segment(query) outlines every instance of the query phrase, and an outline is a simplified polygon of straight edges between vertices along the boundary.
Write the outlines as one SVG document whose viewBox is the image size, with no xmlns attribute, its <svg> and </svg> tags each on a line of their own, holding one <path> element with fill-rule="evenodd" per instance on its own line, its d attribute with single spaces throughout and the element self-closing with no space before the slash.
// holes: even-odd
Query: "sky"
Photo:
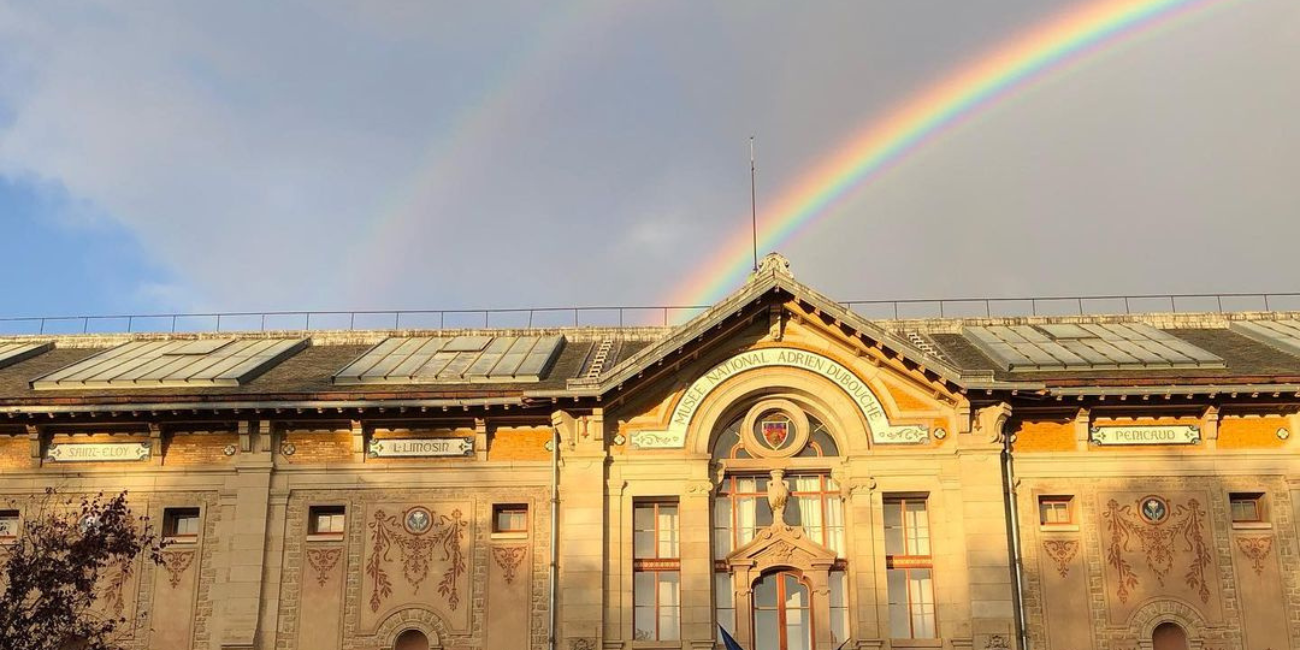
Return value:
<svg viewBox="0 0 1300 650">
<path fill-rule="evenodd" d="M 832 2 L 588 1 L 413 2 L 304 0 L 253 2 L 0 0 L 0 230 L 9 264 L 0 287 L 0 316 L 322 309 L 406 309 L 662 304 L 693 279 L 721 244 L 749 221 L 749 136 L 757 137 L 757 203 L 777 196 L 848 138 L 939 79 L 1019 33 L 1087 0 L 871 0 Z M 815 225 L 781 246 L 798 279 L 839 300 L 997 296 L 1294 291 L 1300 212 L 1300 4 L 1293 0 L 1233 0 L 1121 41 L 998 102 L 834 205 Z"/>
</svg>

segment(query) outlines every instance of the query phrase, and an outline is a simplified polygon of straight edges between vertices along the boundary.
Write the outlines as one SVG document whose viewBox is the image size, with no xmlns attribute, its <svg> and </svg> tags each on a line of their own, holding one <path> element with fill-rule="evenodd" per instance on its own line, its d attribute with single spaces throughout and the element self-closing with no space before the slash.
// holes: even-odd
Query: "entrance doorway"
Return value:
<svg viewBox="0 0 1300 650">
<path fill-rule="evenodd" d="M 393 650 L 430 650 L 430 645 L 427 636 L 418 630 L 407 630 L 398 636 Z"/>
<path fill-rule="evenodd" d="M 799 575 L 790 571 L 765 575 L 755 586 L 753 591 L 755 644 L 756 650 L 811 650 L 814 646 L 810 591 Z"/>
<path fill-rule="evenodd" d="M 1182 627 L 1172 622 L 1166 622 L 1157 626 L 1153 632 L 1152 638 L 1154 650 L 1188 650 L 1188 643 L 1186 634 Z"/>
</svg>

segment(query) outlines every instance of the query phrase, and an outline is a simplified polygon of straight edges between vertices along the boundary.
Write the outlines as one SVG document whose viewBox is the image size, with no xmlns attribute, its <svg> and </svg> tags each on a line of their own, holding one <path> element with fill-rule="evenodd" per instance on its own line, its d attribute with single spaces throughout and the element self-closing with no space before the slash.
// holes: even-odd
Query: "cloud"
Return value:
<svg viewBox="0 0 1300 650">
<path fill-rule="evenodd" d="M 759 3 L 528 3 L 452 6 L 436 3 L 256 2 L 17 3 L 0 0 L 0 175 L 36 177 L 55 184 L 132 232 L 168 277 L 139 277 L 133 300 L 164 308 L 251 309 L 439 307 L 648 302 L 691 275 L 748 216 L 747 136 L 759 136 L 759 203 L 767 202 L 857 129 L 936 76 L 1070 2 L 1013 1 L 989 8 L 928 2 L 843 5 L 812 10 Z M 1050 83 L 953 135 L 856 198 L 788 248 L 799 276 L 846 298 L 992 292 L 1123 291 L 1156 286 L 1238 287 L 1287 272 L 1281 237 L 1269 238 L 1264 257 L 1251 255 L 1250 233 L 1273 229 L 1297 235 L 1281 221 L 1300 200 L 1284 179 L 1295 176 L 1297 91 L 1279 80 L 1296 77 L 1298 12 L 1289 0 L 1268 0 L 1218 11 L 1210 19 L 1153 37 L 1060 83 Z M 1231 261 L 1206 254 L 1217 246 L 1234 252 Z"/>
</svg>

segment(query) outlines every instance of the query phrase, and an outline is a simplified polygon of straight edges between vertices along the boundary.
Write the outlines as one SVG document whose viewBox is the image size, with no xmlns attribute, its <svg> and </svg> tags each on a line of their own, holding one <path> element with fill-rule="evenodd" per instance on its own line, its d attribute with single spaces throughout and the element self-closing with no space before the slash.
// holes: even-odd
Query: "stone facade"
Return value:
<svg viewBox="0 0 1300 650">
<path fill-rule="evenodd" d="M 638 333 L 640 345 L 599 373 L 584 364 L 547 390 L 446 387 L 414 395 L 379 387 L 286 396 L 286 388 L 252 382 L 237 396 L 104 390 L 69 394 L 30 392 L 6 398 L 0 429 L 0 498 L 6 511 L 29 512 L 46 485 L 70 494 L 128 490 L 134 506 L 164 525 L 177 515 L 199 517 L 198 533 L 174 543 L 161 567 L 142 562 L 128 578 L 108 576 L 103 606 L 133 621 L 123 641 L 131 649 L 387 650 L 393 648 L 618 650 L 717 647 L 720 622 L 747 648 L 871 649 L 1156 648 L 1156 636 L 1182 633 L 1188 649 L 1257 650 L 1300 647 L 1300 555 L 1295 528 L 1300 506 L 1296 441 L 1300 395 L 1283 377 L 1213 378 L 1219 388 L 1130 397 L 1087 377 L 1070 384 L 1100 390 L 1063 397 L 1052 387 L 961 373 L 940 344 L 925 352 L 901 343 L 911 325 L 867 324 L 791 280 L 779 265 L 764 271 L 771 277 L 680 329 Z M 1194 442 L 1116 446 L 1095 444 L 1090 433 L 1098 426 L 1195 426 Z M 140 460 L 68 462 L 48 458 L 51 445 L 143 443 L 151 452 Z M 373 440 L 472 440 L 464 456 L 383 458 L 370 451 Z M 347 333 L 351 345 L 408 333 Z M 31 373 L 22 362 L 0 373 Z"/>
</svg>

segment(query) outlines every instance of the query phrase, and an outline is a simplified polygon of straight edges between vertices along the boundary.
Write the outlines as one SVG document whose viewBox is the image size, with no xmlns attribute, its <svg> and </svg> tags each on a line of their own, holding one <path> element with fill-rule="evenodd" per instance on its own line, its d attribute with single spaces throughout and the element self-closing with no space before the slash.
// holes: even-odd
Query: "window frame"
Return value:
<svg viewBox="0 0 1300 650">
<path fill-rule="evenodd" d="M 908 610 L 908 626 L 910 636 L 901 638 L 910 639 L 921 639 L 942 638 L 938 623 L 938 607 L 934 558 L 932 527 L 928 505 L 929 495 L 907 494 L 887 495 L 882 499 L 882 510 L 896 504 L 900 510 L 900 524 L 904 554 L 889 554 L 888 549 L 888 540 L 886 535 L 885 553 L 886 577 L 890 571 L 903 571 L 904 583 L 906 589 L 905 600 Z M 933 631 L 933 636 L 918 637 L 915 622 L 917 615 L 912 590 L 912 570 L 929 570 L 930 589 L 929 600 L 931 607 L 929 626 Z M 911 538 L 908 533 L 907 512 L 907 504 L 918 502 L 923 503 L 926 520 L 926 544 L 929 554 L 921 555 L 912 553 L 915 549 L 911 548 Z M 886 603 L 892 602 L 887 586 L 886 593 Z M 900 638 L 892 636 L 892 619 L 890 625 L 890 638 Z"/>
<path fill-rule="evenodd" d="M 532 520 L 529 505 L 525 503 L 502 503 L 493 505 L 492 512 L 492 535 L 498 537 L 524 537 L 528 535 L 531 529 Z M 523 526 L 520 530 L 512 528 L 508 529 L 500 528 L 500 515 L 507 513 L 517 513 L 522 511 L 523 517 Z"/>
<path fill-rule="evenodd" d="M 22 512 L 17 509 L 4 509 L 0 511 L 0 520 L 12 519 L 13 523 L 13 534 L 9 535 L 0 535 L 0 544 L 9 544 L 15 542 L 21 534 L 22 528 Z"/>
<path fill-rule="evenodd" d="M 201 508 L 194 506 L 181 506 L 179 507 L 168 507 L 164 509 L 163 524 L 163 538 L 174 543 L 196 543 L 201 535 L 202 515 Z M 196 526 L 196 533 L 178 533 L 179 521 L 193 519 Z"/>
<path fill-rule="evenodd" d="M 347 506 L 343 504 L 320 504 L 310 506 L 308 518 L 308 540 L 315 541 L 340 540 L 346 536 L 348 523 Z M 318 528 L 319 518 L 323 516 L 339 516 L 343 517 L 342 529 L 337 531 L 322 531 Z"/>
<path fill-rule="evenodd" d="M 681 640 L 681 550 L 680 546 L 681 514 L 679 500 L 667 498 L 633 499 L 632 516 L 633 597 L 632 622 L 634 641 L 651 642 L 667 642 Z M 654 632 L 652 639 L 637 639 L 636 613 L 638 609 L 647 606 L 638 604 L 635 585 L 637 574 L 654 574 L 654 603 L 650 606 L 654 613 Z M 677 628 L 672 639 L 665 639 L 661 625 L 663 608 L 660 590 L 663 582 L 660 578 L 660 573 L 677 573 Z M 653 536 L 653 557 L 637 557 L 636 535 L 639 530 L 636 525 L 637 510 L 650 507 L 654 523 Z M 674 524 L 676 539 L 676 557 L 661 557 L 660 508 L 671 507 L 675 511 Z"/>
<path fill-rule="evenodd" d="M 813 603 L 814 593 L 811 580 L 799 570 L 782 570 L 761 575 L 751 587 L 751 593 L 756 594 L 758 583 L 768 579 L 775 579 L 774 589 L 775 607 L 763 607 L 759 605 L 756 595 L 751 597 L 751 629 L 757 633 L 759 611 L 774 611 L 777 615 L 776 619 L 778 638 L 778 646 L 789 646 L 788 608 L 785 603 L 789 594 L 786 588 L 785 578 L 790 577 L 803 588 L 808 596 L 808 601 L 805 607 L 793 608 L 799 611 L 806 612 L 807 618 L 806 624 L 811 648 L 817 648 L 817 617 Z"/>
<path fill-rule="evenodd" d="M 1228 512 L 1231 524 L 1248 526 L 1265 524 L 1269 523 L 1266 494 L 1262 492 L 1230 492 L 1229 497 L 1229 507 Z M 1248 502 L 1253 504 L 1255 511 L 1255 519 L 1237 519 L 1234 507 L 1237 502 Z"/>
<path fill-rule="evenodd" d="M 1074 499 L 1073 495 L 1051 494 L 1053 495 L 1040 495 L 1037 500 L 1039 523 L 1040 527 L 1049 528 L 1076 526 L 1077 522 L 1075 516 Z M 1066 516 L 1066 521 L 1047 521 L 1045 506 L 1058 506 L 1063 504 Z"/>
</svg>

